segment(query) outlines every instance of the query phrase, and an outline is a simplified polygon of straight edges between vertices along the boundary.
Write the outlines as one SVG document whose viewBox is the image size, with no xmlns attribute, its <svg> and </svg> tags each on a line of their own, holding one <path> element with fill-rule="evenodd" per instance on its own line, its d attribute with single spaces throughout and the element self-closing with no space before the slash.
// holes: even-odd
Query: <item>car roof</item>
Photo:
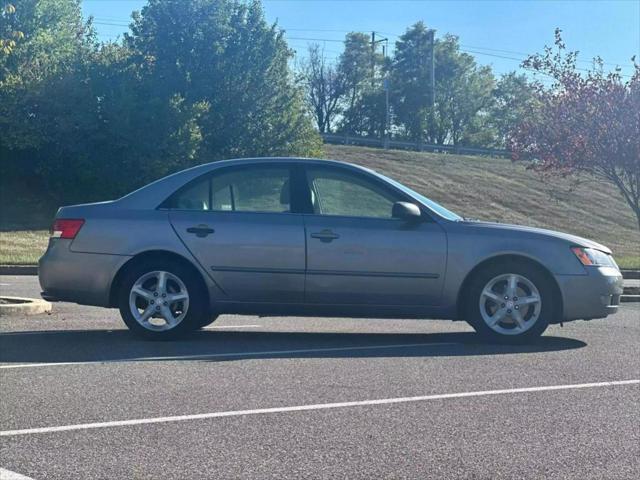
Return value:
<svg viewBox="0 0 640 480">
<path fill-rule="evenodd" d="M 197 166 L 196 168 L 205 167 L 210 167 L 213 169 L 229 166 L 247 164 L 272 163 L 270 162 L 283 163 L 305 163 L 327 165 L 346 166 L 361 170 L 372 172 L 373 170 L 362 166 L 347 162 L 337 160 L 306 157 L 253 157 L 249 158 L 244 158 L 221 160 L 208 163 Z"/>
<path fill-rule="evenodd" d="M 368 168 L 342 161 L 315 158 L 295 157 L 256 157 L 254 158 L 243 158 L 215 161 L 191 167 L 162 178 L 144 186 L 137 190 L 126 195 L 115 202 L 118 206 L 127 208 L 154 209 L 172 193 L 188 182 L 203 175 L 221 168 L 245 165 L 253 165 L 273 163 L 282 163 L 328 165 L 364 172 L 371 174 L 376 174 L 376 172 Z"/>
</svg>

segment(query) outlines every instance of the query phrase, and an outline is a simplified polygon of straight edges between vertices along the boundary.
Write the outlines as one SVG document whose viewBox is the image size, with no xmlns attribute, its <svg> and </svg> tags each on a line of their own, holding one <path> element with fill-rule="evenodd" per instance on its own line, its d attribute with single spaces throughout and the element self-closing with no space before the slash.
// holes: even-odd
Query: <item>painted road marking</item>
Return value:
<svg viewBox="0 0 640 480">
<path fill-rule="evenodd" d="M 341 347 L 334 347 L 307 349 L 281 350 L 245 352 L 238 352 L 211 354 L 155 357 L 138 357 L 123 359 L 67 362 L 36 363 L 0 365 L 0 369 L 6 369 L 29 368 L 59 366 L 100 364 L 105 363 L 114 363 L 148 361 L 179 360 L 204 360 L 212 358 L 222 358 L 255 357 L 284 354 L 296 354 L 347 351 L 404 348 L 411 348 L 429 346 L 444 346 L 461 345 L 460 343 L 454 342 L 433 342 L 429 343 L 400 344 L 384 345 L 355 346 Z"/>
<path fill-rule="evenodd" d="M 478 391 L 442 394 L 357 401 L 268 408 L 247 410 L 227 411 L 198 414 L 136 419 L 82 424 L 0 431 L 0 437 L 83 430 L 139 425 L 143 425 L 228 417 L 320 410 L 334 409 L 351 407 L 408 403 L 439 400 L 498 395 L 582 389 L 640 384 L 640 379 L 591 383 L 516 388 L 497 390 Z"/>
<path fill-rule="evenodd" d="M 28 477 L 6 469 L 0 468 L 0 480 L 34 480 L 30 477 Z"/>
<path fill-rule="evenodd" d="M 203 328 L 206 329 L 225 329 L 246 328 L 259 328 L 262 326 L 260 325 L 233 325 L 225 326 L 227 325 L 221 326 L 217 326 L 213 325 L 215 326 L 210 326 Z"/>
<path fill-rule="evenodd" d="M 87 333 L 110 333 L 128 331 L 124 329 L 84 329 L 82 330 L 74 329 L 68 330 L 44 330 L 22 331 L 12 331 L 0 332 L 0 337 L 16 335 L 38 335 L 47 334 L 45 335 L 62 334 Z M 224 329 L 247 328 L 259 328 L 263 325 L 231 325 L 229 326 L 210 326 L 204 327 L 204 330 L 213 329 Z"/>
<path fill-rule="evenodd" d="M 43 330 L 21 331 L 8 331 L 0 333 L 0 337 L 11 336 L 38 335 L 46 335 L 71 334 L 75 334 L 79 333 L 82 334 L 103 333 L 113 333 L 118 330 L 109 330 L 87 329 L 79 330 Z"/>
</svg>

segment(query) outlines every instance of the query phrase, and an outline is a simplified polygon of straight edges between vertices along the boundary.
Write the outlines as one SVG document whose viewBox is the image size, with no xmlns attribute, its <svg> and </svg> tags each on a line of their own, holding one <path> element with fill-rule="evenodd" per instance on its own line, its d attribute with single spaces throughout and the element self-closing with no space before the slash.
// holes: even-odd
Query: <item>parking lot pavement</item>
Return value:
<svg viewBox="0 0 640 480">
<path fill-rule="evenodd" d="M 50 315 L 0 318 L 0 470 L 0 478 L 14 472 L 36 479 L 107 478 L 284 478 L 638 478 L 640 474 L 640 309 L 637 303 L 625 305 L 617 315 L 608 319 L 552 326 L 537 344 L 517 347 L 479 344 L 467 324 L 441 321 L 272 318 L 224 316 L 207 329 L 179 342 L 145 342 L 129 336 L 116 311 L 59 303 Z M 36 277 L 0 277 L 0 291 L 7 295 L 38 296 Z"/>
</svg>

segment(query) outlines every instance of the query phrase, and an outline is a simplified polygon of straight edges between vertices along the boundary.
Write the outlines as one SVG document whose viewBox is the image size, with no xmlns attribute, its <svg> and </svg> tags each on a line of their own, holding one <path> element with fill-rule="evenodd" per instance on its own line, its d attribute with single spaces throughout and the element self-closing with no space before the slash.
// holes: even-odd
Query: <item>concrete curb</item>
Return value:
<svg viewBox="0 0 640 480">
<path fill-rule="evenodd" d="M 623 276 L 623 278 L 628 279 L 640 279 L 640 270 L 627 270 L 621 269 L 621 272 Z"/>
<path fill-rule="evenodd" d="M 640 295 L 623 295 L 620 297 L 620 301 L 623 302 L 640 302 Z"/>
<path fill-rule="evenodd" d="M 38 275 L 38 269 L 37 265 L 0 265 L 0 275 Z"/>
<path fill-rule="evenodd" d="M 33 315 L 50 312 L 52 308 L 51 304 L 45 300 L 21 297 L 2 296 L 1 299 L 13 300 L 20 303 L 4 304 L 0 304 L 0 316 L 11 315 Z"/>
</svg>

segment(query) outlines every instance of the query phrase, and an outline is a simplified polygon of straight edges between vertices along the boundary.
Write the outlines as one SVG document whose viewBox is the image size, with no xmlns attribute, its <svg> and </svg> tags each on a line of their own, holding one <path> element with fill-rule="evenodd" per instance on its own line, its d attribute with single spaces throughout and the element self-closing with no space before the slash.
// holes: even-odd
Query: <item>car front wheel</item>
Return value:
<svg viewBox="0 0 640 480">
<path fill-rule="evenodd" d="M 530 341 L 540 336 L 548 326 L 555 311 L 553 291 L 546 276 L 537 268 L 526 264 L 513 263 L 501 265 L 494 265 L 480 271 L 472 280 L 466 306 L 467 320 L 476 331 L 487 340 L 503 343 L 522 343 Z"/>
<path fill-rule="evenodd" d="M 186 333 L 196 330 L 205 320 L 209 318 L 206 299 L 202 286 L 192 271 L 179 263 L 164 261 L 166 262 L 143 263 L 135 266 L 127 272 L 121 286 L 119 298 L 119 309 L 124 322 L 133 333 L 149 339 L 166 340 L 176 338 Z"/>
</svg>

